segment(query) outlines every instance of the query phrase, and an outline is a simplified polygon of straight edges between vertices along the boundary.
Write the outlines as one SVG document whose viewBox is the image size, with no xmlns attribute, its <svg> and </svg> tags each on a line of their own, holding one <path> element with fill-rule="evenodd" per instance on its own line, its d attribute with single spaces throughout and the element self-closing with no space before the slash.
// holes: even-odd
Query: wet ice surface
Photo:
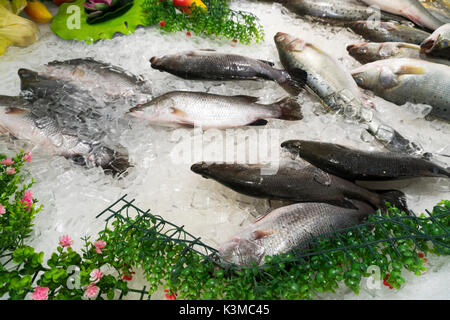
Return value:
<svg viewBox="0 0 450 320">
<path fill-rule="evenodd" d="M 109 139 L 126 147 L 135 166 L 124 180 L 118 181 L 104 175 L 100 168 L 84 169 L 61 157 L 51 157 L 22 141 L 13 141 L 1 136 L 0 152 L 11 154 L 22 147 L 34 152 L 33 162 L 26 166 L 35 179 L 34 194 L 45 206 L 45 210 L 37 216 L 33 245 L 49 254 L 56 246 L 61 235 L 68 234 L 75 240 L 74 248 L 80 248 L 80 237 L 95 234 L 105 226 L 103 220 L 94 218 L 97 214 L 124 194 L 129 194 L 142 209 L 149 209 L 176 224 L 184 225 L 188 231 L 201 237 L 209 245 L 216 246 L 233 235 L 240 226 L 250 223 L 256 215 L 267 212 L 270 208 L 268 201 L 243 196 L 211 180 L 206 180 L 190 171 L 190 164 L 201 159 L 192 159 L 178 164 L 170 154 L 180 140 L 174 129 L 151 127 L 140 121 L 119 120 L 115 118 L 102 129 L 110 132 Z M 143 28 L 128 36 L 120 36 L 91 45 L 69 41 L 64 41 L 53 35 L 47 26 L 41 26 L 41 40 L 28 48 L 11 48 L 0 59 L 0 94 L 19 95 L 20 87 L 17 70 L 25 67 L 39 72 L 48 61 L 85 57 L 90 57 L 122 67 L 151 81 L 154 96 L 173 90 L 189 90 L 231 95 L 242 94 L 258 96 L 265 104 L 287 95 L 276 83 L 251 81 L 221 83 L 183 80 L 169 74 L 150 69 L 150 57 L 191 49 L 213 48 L 219 51 L 245 55 L 250 57 L 274 61 L 281 68 L 273 38 L 276 32 L 281 31 L 293 34 L 314 43 L 334 56 L 349 70 L 360 65 L 347 54 L 345 47 L 349 44 L 362 41 L 361 37 L 341 28 L 307 22 L 283 11 L 279 5 L 235 0 L 234 7 L 255 13 L 261 20 L 265 29 L 266 41 L 262 44 L 247 46 L 228 41 L 188 37 L 185 33 L 163 34 L 156 28 Z M 299 99 L 303 107 L 304 119 L 298 122 L 269 121 L 267 128 L 280 129 L 279 142 L 289 139 L 312 139 L 338 143 L 367 150 L 381 150 L 380 146 L 357 125 L 346 122 L 336 116 L 325 114 L 314 98 L 302 92 Z M 368 93 L 375 103 L 380 117 L 404 135 L 422 145 L 427 152 L 450 154 L 450 125 L 439 120 L 425 121 L 423 112 L 427 107 L 414 105 L 396 106 Z M 374 292 L 362 290 L 359 297 L 343 289 L 335 295 L 327 294 L 321 298 L 372 299 L 449 298 L 450 263 L 448 258 L 429 257 L 430 269 L 421 278 L 406 272 L 407 282 L 404 288 L 398 292 L 384 287 Z M 430 178 L 400 181 L 393 183 L 406 193 L 409 205 L 416 213 L 430 208 L 440 200 L 449 198 L 450 180 Z M 132 287 L 142 287 L 142 282 L 134 281 Z M 438 157 L 439 161 L 445 161 L 446 157 Z M 184 130 L 189 135 L 193 130 Z"/>
</svg>

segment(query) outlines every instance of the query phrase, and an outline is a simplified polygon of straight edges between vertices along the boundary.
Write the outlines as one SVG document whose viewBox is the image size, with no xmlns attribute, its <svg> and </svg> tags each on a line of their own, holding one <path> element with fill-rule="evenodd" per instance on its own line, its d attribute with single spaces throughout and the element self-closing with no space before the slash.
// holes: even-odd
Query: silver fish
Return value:
<svg viewBox="0 0 450 320">
<path fill-rule="evenodd" d="M 60 80 L 66 82 L 83 90 L 89 91 L 93 95 L 102 97 L 123 98 L 130 98 L 137 99 L 137 103 L 149 100 L 151 95 L 151 86 L 140 76 L 136 76 L 119 67 L 98 61 L 91 58 L 85 58 L 81 59 L 75 59 L 63 61 L 53 61 L 48 63 L 45 67 L 45 71 L 37 73 L 38 75 L 56 80 Z"/>
<path fill-rule="evenodd" d="M 356 33 L 363 36 L 367 40 L 375 42 L 403 42 L 417 44 L 421 43 L 431 34 L 422 30 L 394 22 L 384 22 L 362 21 L 355 21 L 344 24 Z"/>
<path fill-rule="evenodd" d="M 298 120 L 302 119 L 301 108 L 297 102 L 291 98 L 285 98 L 272 104 L 263 105 L 256 102 L 259 98 L 247 96 L 228 96 L 204 93 L 200 92 L 174 91 L 162 95 L 145 104 L 130 109 L 130 115 L 139 118 L 143 118 L 151 123 L 164 126 L 184 126 L 191 127 L 196 126 L 204 128 L 230 128 L 248 125 L 263 125 L 267 123 L 266 119 L 273 118 L 288 120 Z"/>
<path fill-rule="evenodd" d="M 364 5 L 360 5 L 346 1 L 338 0 L 287 0 L 282 4 L 287 8 L 297 14 L 310 16 L 325 20 L 342 21 L 349 21 L 366 20 L 376 16 L 377 11 Z M 379 18 L 384 21 L 396 21 L 403 22 L 406 20 L 401 17 L 387 13 L 381 12 Z"/>
<path fill-rule="evenodd" d="M 432 56 L 441 57 L 450 60 L 450 22 L 437 29 L 426 39 L 421 43 L 421 51 L 427 55 Z"/>
<path fill-rule="evenodd" d="M 219 53 L 214 50 L 197 50 L 168 55 L 160 57 L 152 57 L 150 60 L 152 68 L 162 71 L 165 71 L 185 79 L 199 80 L 258 80 L 263 79 L 275 81 L 288 92 L 294 95 L 298 95 L 302 88 L 302 83 L 293 81 L 290 76 L 286 71 L 273 68 L 273 63 L 268 61 L 249 58 L 240 55 Z"/>
<path fill-rule="evenodd" d="M 278 50 L 281 62 L 289 73 L 295 78 L 299 69 L 308 73 L 307 78 L 306 89 L 313 93 L 325 107 L 346 117 L 367 126 L 367 130 L 372 135 L 389 150 L 410 153 L 421 153 L 421 148 L 407 140 L 392 128 L 386 125 L 377 118 L 373 111 L 364 105 L 362 95 L 350 73 L 343 69 L 335 59 L 312 44 L 308 43 L 303 40 L 287 34 L 279 32 L 275 35 L 275 40 Z"/>
<path fill-rule="evenodd" d="M 40 146 L 50 154 L 60 155 L 74 160 L 76 163 L 89 166 L 100 166 L 107 172 L 111 172 L 115 174 L 123 173 L 130 166 L 127 156 L 99 144 L 93 144 L 78 138 L 77 133 L 59 126 L 57 122 L 53 118 L 48 116 L 40 117 L 33 113 L 30 102 L 22 97 L 18 97 L 0 96 L 0 132 L 9 134 L 18 139 L 30 141 L 32 144 Z"/>
<path fill-rule="evenodd" d="M 351 56 L 363 64 L 385 59 L 396 58 L 407 58 L 420 59 L 432 62 L 450 65 L 450 61 L 445 59 L 434 58 L 421 53 L 421 49 L 419 45 L 400 42 L 388 42 L 380 43 L 366 42 L 364 43 L 354 44 L 347 46 L 347 50 Z"/>
<path fill-rule="evenodd" d="M 374 6 L 378 6 L 381 10 L 395 14 L 403 16 L 409 19 L 415 23 L 421 26 L 426 27 L 429 29 L 434 30 L 438 28 L 443 24 L 440 20 L 435 17 L 422 6 L 418 0 L 394 0 L 396 1 L 388 0 L 361 0 L 369 5 Z"/>
<path fill-rule="evenodd" d="M 381 60 L 364 65 L 352 71 L 352 75 L 359 86 L 365 89 L 369 89 L 379 96 L 398 105 L 402 105 L 408 102 L 426 104 L 432 106 L 433 108 L 430 114 L 443 119 L 450 120 L 450 67 L 443 65 L 416 59 L 400 58 L 392 58 L 394 59 Z"/>
<path fill-rule="evenodd" d="M 242 266 L 248 266 L 252 264 L 263 265 L 266 257 L 308 248 L 312 237 L 329 234 L 334 231 L 350 227 L 364 222 L 368 216 L 376 212 L 365 203 L 354 201 L 358 209 L 348 209 L 322 203 L 299 203 L 279 208 L 262 217 L 244 228 L 229 240 L 220 245 L 218 251 L 220 259 L 224 264 L 234 264 Z"/>
</svg>

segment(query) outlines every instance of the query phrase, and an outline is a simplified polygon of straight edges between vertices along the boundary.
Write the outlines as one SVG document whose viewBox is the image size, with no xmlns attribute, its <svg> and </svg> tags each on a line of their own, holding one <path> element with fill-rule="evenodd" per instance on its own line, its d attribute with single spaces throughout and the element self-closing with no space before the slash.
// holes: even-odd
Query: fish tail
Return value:
<svg viewBox="0 0 450 320">
<path fill-rule="evenodd" d="M 294 96 L 297 96 L 302 91 L 305 86 L 306 82 L 306 78 L 301 80 L 294 79 L 294 78 L 289 75 L 286 71 L 282 71 L 280 76 L 276 81 L 285 91 Z"/>
<path fill-rule="evenodd" d="M 301 110 L 301 107 L 297 101 L 291 97 L 286 97 L 274 103 L 273 105 L 278 107 L 280 110 L 280 116 L 277 118 L 284 120 L 301 120 L 303 117 Z"/>
<path fill-rule="evenodd" d="M 382 200 L 382 205 L 380 209 L 387 209 L 388 205 L 387 204 L 389 202 L 390 206 L 395 207 L 401 211 L 403 211 L 409 215 L 409 210 L 408 208 L 405 194 L 401 191 L 397 190 L 392 190 L 388 191 L 378 192 Z"/>
</svg>

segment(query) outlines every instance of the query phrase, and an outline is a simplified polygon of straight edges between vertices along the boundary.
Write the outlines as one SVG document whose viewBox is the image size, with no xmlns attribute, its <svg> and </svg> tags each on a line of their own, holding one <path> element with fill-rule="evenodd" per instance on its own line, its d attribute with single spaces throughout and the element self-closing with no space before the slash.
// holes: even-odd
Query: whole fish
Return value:
<svg viewBox="0 0 450 320">
<path fill-rule="evenodd" d="M 351 227 L 364 222 L 368 216 L 375 213 L 373 209 L 365 203 L 353 201 L 357 209 L 344 208 L 322 203 L 298 203 L 276 209 L 242 229 L 229 240 L 220 245 L 218 252 L 220 261 L 225 264 L 234 264 L 242 266 L 248 266 L 252 264 L 261 265 L 265 264 L 265 257 L 309 248 L 312 237 L 325 236 L 333 231 Z"/>
<path fill-rule="evenodd" d="M 345 179 L 352 180 L 384 180 L 400 178 L 417 177 L 450 177 L 450 171 L 430 161 L 421 158 L 390 152 L 371 152 L 353 149 L 341 145 L 322 142 L 298 140 L 290 140 L 282 143 L 282 147 L 299 156 L 313 165 L 327 172 Z"/>
<path fill-rule="evenodd" d="M 421 152 L 420 148 L 403 137 L 396 131 L 383 123 L 375 116 L 374 111 L 365 106 L 363 100 L 361 93 L 356 83 L 352 78 L 350 73 L 343 69 L 341 65 L 332 57 L 315 46 L 300 39 L 284 33 L 280 32 L 276 34 L 275 39 L 281 62 L 288 72 L 295 78 L 297 74 L 301 75 L 303 71 L 307 71 L 307 76 L 306 89 L 315 95 L 322 103 L 327 108 L 333 111 L 341 114 L 345 117 L 359 122 L 367 127 L 368 132 L 374 136 L 377 140 L 390 150 L 411 153 L 416 153 Z"/>
<path fill-rule="evenodd" d="M 296 202 L 322 202 L 344 207 L 356 209 L 350 200 L 358 200 L 366 202 L 375 208 L 384 208 L 385 201 L 398 204 L 400 208 L 405 208 L 404 195 L 399 191 L 390 191 L 381 195 L 360 187 L 349 181 L 327 173 L 311 165 L 299 165 L 295 162 L 281 162 L 276 174 L 265 175 L 261 173 L 264 166 L 258 165 L 211 163 L 202 162 L 192 165 L 191 170 L 205 178 L 211 178 L 235 191 L 249 196 L 274 200 L 284 200 Z"/>
<path fill-rule="evenodd" d="M 152 57 L 150 60 L 152 68 L 162 71 L 165 71 L 185 79 L 199 80 L 254 80 L 263 79 L 275 81 L 287 91 L 291 94 L 296 95 L 300 92 L 304 84 L 293 80 L 286 71 L 273 68 L 274 64 L 268 61 L 254 59 L 234 54 L 227 54 L 219 53 L 214 50 L 199 50 L 195 51 L 190 51 L 159 57 Z"/>
<path fill-rule="evenodd" d="M 346 23 L 346 26 L 356 33 L 363 36 L 367 40 L 375 42 L 403 42 L 416 44 L 420 45 L 430 34 L 430 33 L 406 25 L 393 22 L 383 22 L 361 21 L 357 21 Z"/>
<path fill-rule="evenodd" d="M 191 127 L 196 126 L 204 128 L 230 128 L 248 125 L 263 125 L 267 123 L 266 119 L 273 118 L 288 120 L 298 120 L 302 119 L 301 109 L 298 103 L 294 100 L 290 98 L 285 98 L 272 104 L 263 105 L 256 102 L 259 98 L 247 96 L 228 96 L 205 93 L 201 92 L 174 91 L 162 95 L 145 104 L 130 109 L 130 115 L 139 118 L 143 118 L 153 124 L 165 126 L 184 126 Z"/>
<path fill-rule="evenodd" d="M 377 12 L 373 9 L 366 6 L 348 2 L 349 1 L 335 0 L 287 0 L 282 4 L 287 8 L 293 12 L 301 16 L 306 15 L 326 20 L 341 21 L 350 21 L 365 20 L 376 17 Z M 398 21 L 402 22 L 406 20 L 401 17 L 387 13 L 381 11 L 379 18 L 384 21 Z"/>
<path fill-rule="evenodd" d="M 421 51 L 427 55 L 441 57 L 450 60 L 450 22 L 437 29 L 427 38 L 421 43 Z"/>
<path fill-rule="evenodd" d="M 351 56 L 363 64 L 385 59 L 396 58 L 407 58 L 420 59 L 432 62 L 450 65 L 450 61 L 445 59 L 434 58 L 421 53 L 421 49 L 420 46 L 414 44 L 399 42 L 388 42 L 380 43 L 366 42 L 364 43 L 354 44 L 347 46 L 347 50 Z"/>
<path fill-rule="evenodd" d="M 440 20 L 435 17 L 422 6 L 418 0 L 394 0 L 396 1 L 388 0 L 361 0 L 369 5 L 378 6 L 381 10 L 406 17 L 418 25 L 425 27 L 429 29 L 434 30 L 438 28 L 443 24 Z"/>
<path fill-rule="evenodd" d="M 46 65 L 45 70 L 42 74 L 58 79 L 67 81 L 85 89 L 93 91 L 104 96 L 119 97 L 133 97 L 138 95 L 142 95 L 144 99 L 149 100 L 146 96 L 151 95 L 151 86 L 146 82 L 142 76 L 137 76 L 119 67 L 89 58 L 82 58 L 63 61 L 54 61 L 50 62 Z"/>
<path fill-rule="evenodd" d="M 32 144 L 40 146 L 50 154 L 60 155 L 74 160 L 76 163 L 89 166 L 100 166 L 107 172 L 111 172 L 115 174 L 123 173 L 130 166 L 127 155 L 121 154 L 109 148 L 102 146 L 97 143 L 90 143 L 79 138 L 76 133 L 59 126 L 55 119 L 48 117 L 39 117 L 32 112 L 30 102 L 21 97 L 0 96 L 0 132 L 4 133 L 8 133 L 15 138 L 30 141 Z"/>
<path fill-rule="evenodd" d="M 445 65 L 430 62 L 421 60 L 404 58 L 392 58 L 394 59 L 381 60 L 364 65 L 352 71 L 352 75 L 359 86 L 365 89 L 369 89 L 379 96 L 398 105 L 402 105 L 408 102 L 424 104 L 432 106 L 431 115 L 444 119 L 450 120 L 450 67 Z"/>
</svg>

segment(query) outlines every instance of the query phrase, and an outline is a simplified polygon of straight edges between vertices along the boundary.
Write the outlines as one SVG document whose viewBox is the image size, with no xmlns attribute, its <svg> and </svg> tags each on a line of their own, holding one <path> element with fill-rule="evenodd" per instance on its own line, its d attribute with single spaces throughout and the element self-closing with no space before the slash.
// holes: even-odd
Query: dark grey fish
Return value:
<svg viewBox="0 0 450 320">
<path fill-rule="evenodd" d="M 294 81 L 286 71 L 273 68 L 274 63 L 267 61 L 253 59 L 239 55 L 218 53 L 213 50 L 198 50 L 196 51 L 190 51 L 159 57 L 152 57 L 150 60 L 152 68 L 162 71 L 165 71 L 185 79 L 200 80 L 258 80 L 263 79 L 275 81 L 288 92 L 293 95 L 298 95 L 304 84 L 299 81 Z"/>
<path fill-rule="evenodd" d="M 380 19 L 383 21 L 396 21 L 403 22 L 408 21 L 402 17 L 384 12 L 376 11 L 374 9 L 364 5 L 360 5 L 346 1 L 338 0 L 286 0 L 283 4 L 286 8 L 299 15 L 304 16 L 304 15 L 318 18 L 322 20 L 345 21 L 353 21 L 373 19 Z"/>
<path fill-rule="evenodd" d="M 271 175 L 265 175 L 261 173 L 264 167 L 259 165 L 207 163 L 203 162 L 195 164 L 191 167 L 192 171 L 206 178 L 211 178 L 237 192 L 254 197 L 276 200 L 285 200 L 297 202 L 322 202 L 344 207 L 356 209 L 350 200 L 358 200 L 366 202 L 376 208 L 383 208 L 386 200 L 392 203 L 399 203 L 399 207 L 405 208 L 403 194 L 397 190 L 383 195 L 371 192 L 351 182 L 325 172 L 311 165 L 301 166 L 294 162 L 281 163 L 276 173 Z"/>
<path fill-rule="evenodd" d="M 22 97 L 18 97 L 0 96 L 0 132 L 4 133 L 8 133 L 15 138 L 29 141 L 33 144 L 41 147 L 49 153 L 63 156 L 72 159 L 78 164 L 89 166 L 101 166 L 107 172 L 111 172 L 114 174 L 120 174 L 127 170 L 130 166 L 127 155 L 118 152 L 95 142 L 84 141 L 78 137 L 77 133 L 60 126 L 56 120 L 48 116 L 39 116 L 34 113 L 31 103 Z"/>
<path fill-rule="evenodd" d="M 372 207 L 362 202 L 352 201 L 357 209 L 344 208 L 322 203 L 298 203 L 276 209 L 253 223 L 245 227 L 237 233 L 229 240 L 220 245 L 218 250 L 221 262 L 225 264 L 234 264 L 242 266 L 249 266 L 253 264 L 260 265 L 264 264 L 265 257 L 309 248 L 311 237 L 329 234 L 334 231 L 350 227 L 364 222 L 368 216 L 375 213 Z"/>
<path fill-rule="evenodd" d="M 366 39 L 375 42 L 403 42 L 417 44 L 422 43 L 431 34 L 422 30 L 412 27 L 394 22 L 380 22 L 358 21 L 346 23 L 346 26 L 353 30 L 356 33 L 362 35 Z"/>
<path fill-rule="evenodd" d="M 450 171 L 430 161 L 421 158 L 390 152 L 371 152 L 347 148 L 341 145 L 322 142 L 298 140 L 290 140 L 282 143 L 282 147 L 299 156 L 313 165 L 329 173 L 345 179 L 354 180 L 384 180 L 413 177 L 450 177 Z"/>
</svg>

